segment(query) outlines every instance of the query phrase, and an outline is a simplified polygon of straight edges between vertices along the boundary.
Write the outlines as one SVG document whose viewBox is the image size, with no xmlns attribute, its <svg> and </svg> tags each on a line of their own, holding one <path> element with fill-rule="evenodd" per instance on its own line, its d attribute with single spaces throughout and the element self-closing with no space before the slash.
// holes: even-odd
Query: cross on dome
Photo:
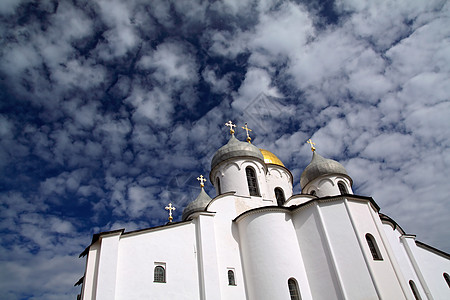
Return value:
<svg viewBox="0 0 450 300">
<path fill-rule="evenodd" d="M 310 139 L 306 142 L 311 145 L 311 151 L 313 152 L 317 149 L 313 146 L 317 145 Z"/>
<path fill-rule="evenodd" d="M 235 123 L 234 125 L 231 120 L 229 121 L 226 123 L 225 122 L 225 126 L 230 127 L 230 133 L 233 134 L 234 134 L 235 130 L 234 132 L 234 128 L 236 127 Z"/>
<path fill-rule="evenodd" d="M 200 181 L 200 185 L 203 189 L 204 185 L 204 182 L 206 182 L 206 179 L 202 176 L 204 175 L 200 175 L 198 178 L 197 176 L 197 180 Z"/>
<path fill-rule="evenodd" d="M 173 205 L 172 207 L 172 203 L 168 203 L 170 204 L 164 208 L 169 211 L 169 222 L 172 222 L 173 219 L 172 214 L 172 210 L 176 210 L 176 209 Z"/>
<path fill-rule="evenodd" d="M 249 131 L 253 131 L 252 130 L 248 128 L 247 123 L 245 123 L 244 127 L 241 128 L 245 130 L 247 135 L 247 139 L 246 139 L 248 143 L 251 143 L 251 137 L 249 135 Z"/>
</svg>

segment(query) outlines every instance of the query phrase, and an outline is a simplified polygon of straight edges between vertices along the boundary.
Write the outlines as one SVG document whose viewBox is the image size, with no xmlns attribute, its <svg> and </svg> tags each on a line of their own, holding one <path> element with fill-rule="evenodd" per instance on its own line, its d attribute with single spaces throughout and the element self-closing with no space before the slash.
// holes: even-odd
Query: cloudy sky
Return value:
<svg viewBox="0 0 450 300">
<path fill-rule="evenodd" d="M 450 175 L 450 3 L 444 0 L 390 1 L 329 0 L 319 1 L 139 1 L 104 0 L 38 1 L 2 0 L 0 6 L 0 288 L 2 299 L 74 299 L 80 288 L 72 286 L 83 274 L 85 260 L 77 257 L 89 243 L 94 233 L 121 228 L 131 230 L 164 224 L 168 218 L 164 207 L 171 201 L 177 207 L 174 220 L 179 220 L 183 208 L 199 193 L 198 174 L 208 176 L 212 154 L 227 141 L 226 121 L 232 120 L 241 126 L 248 121 L 255 146 L 273 151 L 294 174 L 295 193 L 300 193 L 299 176 L 312 157 L 306 140 L 312 138 L 320 155 L 339 160 L 353 177 L 355 194 L 373 196 L 383 212 L 398 222 L 407 233 L 416 234 L 418 240 L 450 253 L 449 215 Z M 245 140 L 245 131 L 239 130 L 236 137 Z M 214 196 L 211 184 L 207 183 L 206 190 Z"/>
</svg>

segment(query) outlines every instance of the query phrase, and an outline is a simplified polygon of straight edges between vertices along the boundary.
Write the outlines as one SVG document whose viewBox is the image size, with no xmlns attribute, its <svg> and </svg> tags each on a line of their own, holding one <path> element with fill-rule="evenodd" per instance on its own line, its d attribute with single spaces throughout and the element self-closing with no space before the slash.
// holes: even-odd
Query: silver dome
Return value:
<svg viewBox="0 0 450 300">
<path fill-rule="evenodd" d="M 302 174 L 300 180 L 302 190 L 308 183 L 317 178 L 323 175 L 335 174 L 339 174 L 344 175 L 349 178 L 351 183 L 351 179 L 348 174 L 344 167 L 338 162 L 334 160 L 325 158 L 321 156 L 314 151 L 312 159 L 309 165 L 305 169 Z"/>
<path fill-rule="evenodd" d="M 217 165 L 226 160 L 236 157 L 251 157 L 259 160 L 264 164 L 264 156 L 258 148 L 251 144 L 247 142 L 242 142 L 236 139 L 233 134 L 227 144 L 223 146 L 217 151 L 213 157 L 211 164 L 211 170 L 213 170 Z"/>
<path fill-rule="evenodd" d="M 192 213 L 200 211 L 205 211 L 206 207 L 212 199 L 211 198 L 204 190 L 203 188 L 202 188 L 200 193 L 195 200 L 189 203 L 183 211 L 182 215 L 182 219 L 183 221 L 187 219 Z"/>
</svg>

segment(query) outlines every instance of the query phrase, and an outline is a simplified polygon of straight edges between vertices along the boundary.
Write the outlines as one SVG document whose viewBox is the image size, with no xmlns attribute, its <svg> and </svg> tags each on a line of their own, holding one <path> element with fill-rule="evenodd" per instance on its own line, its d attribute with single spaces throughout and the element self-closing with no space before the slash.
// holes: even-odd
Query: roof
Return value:
<svg viewBox="0 0 450 300">
<path fill-rule="evenodd" d="M 344 167 L 340 163 L 336 161 L 331 159 L 327 159 L 323 157 L 314 151 L 312 159 L 309 165 L 306 167 L 301 176 L 300 183 L 302 189 L 310 182 L 319 177 L 324 175 L 335 174 L 340 174 L 345 176 L 349 178 L 352 184 L 352 181 Z"/>
<path fill-rule="evenodd" d="M 267 164 L 272 164 L 281 166 L 285 167 L 281 160 L 274 154 L 271 152 L 267 150 L 263 149 L 259 149 L 263 155 L 264 159 L 264 162 Z"/>
<path fill-rule="evenodd" d="M 182 220 L 186 220 L 192 213 L 200 211 L 205 211 L 206 208 L 209 203 L 212 199 L 205 191 L 203 187 L 202 187 L 201 191 L 195 200 L 189 203 L 183 211 L 182 216 Z"/>
<path fill-rule="evenodd" d="M 240 157 L 248 157 L 256 159 L 264 163 L 264 157 L 260 150 L 255 146 L 250 143 L 246 142 L 242 142 L 235 138 L 233 133 L 230 139 L 227 144 L 223 146 L 218 150 L 216 152 L 212 159 L 211 164 L 211 170 L 213 170 L 216 166 L 225 161 L 229 159 Z"/>
</svg>

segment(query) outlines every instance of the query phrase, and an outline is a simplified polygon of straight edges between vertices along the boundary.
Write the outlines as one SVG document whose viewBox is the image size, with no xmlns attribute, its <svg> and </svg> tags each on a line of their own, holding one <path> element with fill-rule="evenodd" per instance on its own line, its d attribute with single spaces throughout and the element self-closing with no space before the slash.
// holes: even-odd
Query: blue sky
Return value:
<svg viewBox="0 0 450 300">
<path fill-rule="evenodd" d="M 254 145 L 274 152 L 294 174 L 294 193 L 300 193 L 300 175 L 312 157 L 306 141 L 312 138 L 320 155 L 339 160 L 354 180 L 354 193 L 374 197 L 383 212 L 398 222 L 407 233 L 416 234 L 418 240 L 450 253 L 449 215 L 450 141 L 450 4 L 446 1 L 241 1 L 82 1 L 34 1 L 2 0 L 0 4 L 0 248 L 0 289 L 3 299 L 73 299 L 80 289 L 72 286 L 83 274 L 85 260 L 77 256 L 89 244 L 93 233 L 121 228 L 129 231 L 163 224 L 167 219 L 166 205 L 171 201 L 177 208 L 173 216 L 179 221 L 183 208 L 199 193 L 198 174 L 208 177 L 212 155 L 228 138 L 224 122 L 232 120 L 241 126 L 248 121 Z M 245 141 L 245 131 L 239 130 L 236 137 Z M 208 182 L 205 187 L 211 196 L 216 195 Z"/>
</svg>

